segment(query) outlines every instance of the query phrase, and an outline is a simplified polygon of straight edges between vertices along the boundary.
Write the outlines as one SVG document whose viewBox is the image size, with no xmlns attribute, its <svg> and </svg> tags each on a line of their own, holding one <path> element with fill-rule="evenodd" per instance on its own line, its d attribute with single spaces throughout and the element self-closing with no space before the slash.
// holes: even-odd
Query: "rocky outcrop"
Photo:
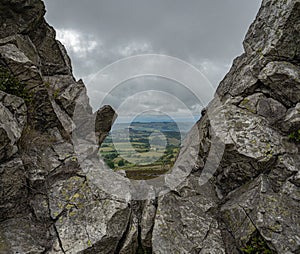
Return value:
<svg viewBox="0 0 300 254">
<path fill-rule="evenodd" d="M 18 152 L 17 142 L 20 138 L 23 130 L 27 122 L 27 110 L 26 106 L 24 102 L 21 98 L 11 95 L 5 93 L 0 91 L 1 102 L 0 104 L 1 118 L 0 122 L 1 130 L 1 136 L 0 161 L 8 159 Z"/>
<path fill-rule="evenodd" d="M 63 46 L 55 38 L 55 30 L 44 21 L 45 8 L 41 0 L 3 0 L 0 4 L 0 73 L 1 87 L 5 88 L 6 80 L 13 76 L 10 83 L 25 90 L 17 93 L 13 86 L 0 92 L 0 198 L 0 253 L 149 253 L 249 253 L 251 248 L 257 253 L 300 253 L 300 174 L 299 137 L 297 133 L 300 128 L 299 104 L 300 98 L 300 0 L 263 0 L 261 8 L 244 41 L 245 52 L 233 62 L 233 66 L 218 88 L 214 99 L 203 112 L 203 116 L 187 137 L 173 170 L 181 169 L 184 173 L 182 182 L 177 186 L 172 185 L 172 176 L 167 175 L 165 179 L 169 189 L 149 189 L 148 200 L 134 200 L 135 196 L 122 198 L 109 194 L 96 183 L 102 180 L 102 171 L 109 170 L 102 165 L 100 169 L 95 168 L 95 158 L 85 157 L 82 164 L 81 152 L 89 148 L 94 155 L 113 124 L 116 114 L 111 107 L 105 106 L 93 115 L 83 82 L 74 80 L 70 60 Z M 112 175 L 107 187 L 117 188 L 119 192 L 125 192 L 117 177 Z M 94 144 L 87 143 L 75 149 L 77 138 L 91 141 L 95 132 L 98 138 Z M 139 192 L 139 183 L 133 187 Z M 74 133 L 81 134 L 74 139 Z"/>
<path fill-rule="evenodd" d="M 72 119 L 76 104 L 81 109 L 86 125 L 94 124 L 94 128 L 104 137 L 110 129 L 115 113 L 108 105 L 93 115 L 87 98 L 85 86 L 81 80 L 76 81 L 72 75 L 70 60 L 62 44 L 55 39 L 55 30 L 46 23 L 43 17 L 45 13 L 44 4 L 39 0 L 8 0 L 0 3 L 1 20 L 0 25 L 0 76 L 1 86 L 5 92 L 0 91 L 0 109 L 1 113 L 0 128 L 0 179 L 0 253 L 74 253 L 83 252 L 87 253 L 114 252 L 127 228 L 131 214 L 128 203 L 110 196 L 91 183 L 80 167 L 74 149 L 71 137 L 75 125 Z M 91 121 L 97 117 L 98 124 Z"/>
<path fill-rule="evenodd" d="M 221 156 L 219 166 L 211 172 L 211 177 L 208 182 L 200 187 L 193 184 L 194 179 L 202 175 L 202 165 L 187 178 L 184 185 L 179 187 L 177 191 L 159 198 L 152 239 L 155 253 L 240 253 L 242 249 L 259 253 L 300 253 L 300 246 L 299 185 L 295 180 L 299 174 L 299 143 L 289 135 L 300 129 L 298 116 L 299 90 L 299 74 L 300 68 L 299 47 L 300 1 L 289 1 L 264 0 L 261 8 L 244 41 L 245 53 L 235 60 L 232 68 L 218 88 L 214 101 L 208 106 L 206 116 L 197 123 L 205 141 L 200 144 L 200 151 L 211 144 L 214 136 L 218 137 L 225 146 L 222 153 L 215 153 L 216 157 Z M 206 160 L 207 155 L 199 153 L 200 160 Z M 259 244 L 253 244 L 256 240 Z M 221 102 L 218 107 L 217 101 Z"/>
</svg>

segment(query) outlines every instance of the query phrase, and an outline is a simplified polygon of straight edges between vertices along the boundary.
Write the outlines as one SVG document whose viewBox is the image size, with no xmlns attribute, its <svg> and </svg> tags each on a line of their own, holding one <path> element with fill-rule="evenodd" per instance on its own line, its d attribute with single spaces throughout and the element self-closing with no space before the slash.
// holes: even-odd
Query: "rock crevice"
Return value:
<svg viewBox="0 0 300 254">
<path fill-rule="evenodd" d="M 91 149 L 94 153 L 107 135 L 117 115 L 110 106 L 105 106 L 93 114 L 82 80 L 76 81 L 72 74 L 71 62 L 64 47 L 55 37 L 55 30 L 44 20 L 45 8 L 42 0 L 2 0 L 0 4 L 0 71 L 4 70 L 14 77 L 13 81 L 24 88 L 25 93 L 14 94 L 13 89 L 0 91 L 0 254 L 31 253 L 121 253 L 125 254 L 136 253 L 240 253 L 257 245 L 256 253 L 300 253 L 300 157 L 299 153 L 300 145 L 300 0 L 263 0 L 262 5 L 244 40 L 245 53 L 234 60 L 232 68 L 218 87 L 215 97 L 205 110 L 202 117 L 187 137 L 184 148 L 177 159 L 184 172 L 189 172 L 182 183 L 168 192 L 142 201 L 119 199 L 100 188 L 88 175 L 96 176 L 92 168 L 88 168 L 93 161 L 88 159 L 84 169 L 72 138 L 75 129 L 90 140 L 95 132 L 98 138 Z M 193 144 L 195 131 L 199 134 L 200 144 Z M 196 166 L 189 163 L 191 157 L 198 157 Z M 0 75 L 1 88 L 4 83 L 4 75 Z M 78 106 L 81 115 L 73 115 Z"/>
</svg>

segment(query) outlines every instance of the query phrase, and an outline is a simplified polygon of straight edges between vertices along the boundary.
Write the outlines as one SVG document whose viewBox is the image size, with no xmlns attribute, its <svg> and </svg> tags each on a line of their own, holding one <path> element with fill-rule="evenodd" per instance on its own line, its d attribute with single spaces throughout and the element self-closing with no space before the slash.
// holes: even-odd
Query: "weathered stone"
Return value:
<svg viewBox="0 0 300 254">
<path fill-rule="evenodd" d="M 298 173 L 300 164 L 299 158 L 296 151 L 296 153 L 294 154 L 286 154 L 282 156 L 279 156 L 277 162 L 272 168 L 268 176 L 272 187 L 273 191 L 278 192 L 279 192 L 283 185 L 287 182 L 290 177 L 292 177 Z"/>
<path fill-rule="evenodd" d="M 154 225 L 155 218 L 157 207 L 156 200 L 155 200 L 149 198 L 149 200 L 146 200 L 145 203 L 141 219 L 140 228 L 141 226 L 141 233 L 140 231 L 142 245 L 146 248 L 151 249 L 152 247 L 152 232 Z"/>
<path fill-rule="evenodd" d="M 81 79 L 77 83 L 72 76 L 64 75 L 57 75 L 55 76 L 50 76 L 44 78 L 46 85 L 49 89 L 53 96 L 55 100 L 60 106 L 63 109 L 68 113 L 68 115 L 72 117 L 75 109 L 75 105 L 79 103 L 78 99 L 81 95 L 81 97 L 85 97 L 86 93 L 86 89 Z M 85 107 L 89 106 L 88 99 L 87 97 L 83 102 L 85 105 Z M 90 109 L 84 109 L 84 113 L 90 113 L 93 111 Z"/>
<path fill-rule="evenodd" d="M 55 39 L 56 35 L 55 30 L 51 27 L 43 20 L 35 30 L 30 32 L 29 35 L 37 50 L 41 60 L 42 65 L 41 70 L 44 76 L 62 75 L 71 75 L 72 73 L 71 62 L 69 57 L 64 47 L 60 42 Z"/>
<path fill-rule="evenodd" d="M 252 113 L 255 114 L 257 113 L 257 106 L 259 101 L 263 98 L 265 99 L 266 98 L 264 94 L 260 93 L 256 93 L 254 94 L 249 96 L 245 98 L 239 103 L 239 107 L 245 109 L 246 109 Z"/>
<path fill-rule="evenodd" d="M 264 98 L 266 99 L 261 99 L 258 101 L 257 110 L 258 115 L 265 117 L 270 123 L 270 124 L 274 124 L 275 123 L 279 120 L 283 118 L 287 110 L 286 109 L 282 104 L 275 100 L 271 98 Z"/>
<path fill-rule="evenodd" d="M 247 54 L 254 54 L 258 57 L 265 56 L 277 58 L 285 58 L 290 60 L 295 59 L 299 59 L 299 24 L 300 2 L 296 0 L 281 1 L 277 0 L 264 0 L 260 9 L 257 17 L 251 26 L 247 34 L 243 44 Z"/>
<path fill-rule="evenodd" d="M 138 247 L 139 249 L 138 236 L 139 235 L 138 228 L 138 223 L 135 221 L 131 220 L 130 219 L 131 223 L 129 226 L 129 232 L 127 233 L 125 242 L 124 242 L 122 247 L 118 253 L 123 254 L 132 254 L 137 253 Z"/>
<path fill-rule="evenodd" d="M 59 108 L 52 100 L 48 92 L 45 88 L 41 88 L 34 93 L 32 97 L 31 109 L 32 113 L 30 115 L 30 123 L 33 128 L 42 132 L 48 129 L 58 128 L 62 132 L 65 130 L 64 125 L 67 130 L 71 131 L 71 121 L 68 116 L 63 115 L 63 114 Z M 55 106 L 55 111 L 54 109 Z"/>
<path fill-rule="evenodd" d="M 288 106 L 292 106 L 300 101 L 300 68 L 288 62 L 271 62 L 260 72 L 259 78 L 263 83 L 265 85 L 269 87 L 274 98 Z"/>
<path fill-rule="evenodd" d="M 288 110 L 285 117 L 281 123 L 280 124 L 282 130 L 288 133 L 290 133 L 292 132 L 300 129 L 300 103 L 297 103 L 297 105 L 295 107 Z"/>
<path fill-rule="evenodd" d="M 0 33 L 0 38 L 2 38 L 17 34 L 25 34 L 33 30 L 43 17 L 45 13 L 45 7 L 42 1 L 38 0 L 29 1 L 27 0 L 3 0 L 0 4 L 0 28 L 1 26 Z"/>
<path fill-rule="evenodd" d="M 130 179 L 124 179 L 124 174 L 113 174 L 100 159 L 88 157 L 98 152 L 98 147 L 107 135 L 116 117 L 114 110 L 109 106 L 105 106 L 93 114 L 83 82 L 74 79 L 69 58 L 64 48 L 55 38 L 55 30 L 44 21 L 44 4 L 39 0 L 3 0 L 0 4 L 0 43 L 1 65 L 6 65 L 19 80 L 27 83 L 32 93 L 32 99 L 27 108 L 21 98 L 0 92 L 0 162 L 0 216 L 0 253 L 94 253 L 216 253 L 238 254 L 256 237 L 264 244 L 264 248 L 275 253 L 300 253 L 299 229 L 300 179 L 299 145 L 297 138 L 289 139 L 289 134 L 299 130 L 299 111 L 300 91 L 299 82 L 300 38 L 299 34 L 300 0 L 264 0 L 256 20 L 251 26 L 244 42 L 245 52 L 234 61 L 232 68 L 219 87 L 215 98 L 202 113 L 202 118 L 193 128 L 182 144 L 182 148 L 173 168 L 163 179 L 165 187 L 146 190 L 145 200 L 133 200 L 140 197 L 140 182 L 134 185 L 135 195 L 127 195 Z M 104 186 L 123 197 L 119 199 L 108 193 Z"/>
<path fill-rule="evenodd" d="M 28 35 L 25 35 L 17 34 L 15 35 L 9 36 L 4 38 L 0 40 L 0 45 L 13 44 L 21 51 L 26 55 L 26 56 L 35 66 L 40 67 L 40 59 L 36 49 L 34 45 L 30 39 Z"/>
<path fill-rule="evenodd" d="M 268 181 L 268 177 L 262 175 L 249 185 L 245 185 L 230 196 L 230 200 L 221 209 L 224 219 L 227 223 L 228 228 L 238 241 L 241 247 L 245 246 L 253 233 L 257 230 L 264 238 L 269 247 L 277 251 L 277 253 L 297 253 L 300 248 L 299 235 L 300 225 L 299 214 L 294 212 L 299 209 L 299 203 L 292 195 L 299 195 L 299 190 L 284 186 L 280 193 L 274 193 Z M 290 188 L 288 193 L 285 188 Z"/>
<path fill-rule="evenodd" d="M 5 92 L 0 91 L 0 100 L 3 105 L 4 106 L 12 113 L 18 123 L 20 128 L 24 128 L 25 124 L 26 126 L 27 118 L 27 108 L 23 99 L 20 98 L 9 94 L 3 93 Z"/>
<path fill-rule="evenodd" d="M 96 113 L 95 126 L 95 130 L 96 134 L 99 139 L 99 144 L 101 144 L 102 143 L 109 132 L 111 128 L 112 124 L 113 124 L 117 117 L 117 115 L 116 113 L 110 106 L 106 105 L 99 109 Z"/>
<path fill-rule="evenodd" d="M 217 171 L 208 177 L 213 187 L 208 191 L 188 184 L 187 192 L 206 193 L 205 197 L 194 200 L 179 188 L 177 192 L 172 192 L 159 198 L 152 239 L 154 253 L 205 253 L 204 249 L 197 249 L 192 237 L 201 235 L 209 225 L 214 225 L 214 238 L 221 241 L 209 241 L 210 253 L 218 252 L 237 253 L 248 244 L 255 234 L 259 234 L 267 249 L 271 249 L 278 253 L 299 253 L 299 220 L 298 216 L 299 202 L 299 151 L 296 145 L 287 141 L 287 135 L 282 133 L 283 123 L 288 126 L 285 130 L 291 130 L 291 125 L 297 122 L 296 104 L 300 101 L 298 97 L 299 79 L 299 31 L 300 1 L 287 1 L 265 0 L 245 39 L 244 45 L 246 52 L 234 61 L 232 68 L 218 88 L 215 100 L 220 99 L 224 105 L 219 105 L 213 102 L 207 107 L 207 111 L 198 124 L 201 136 L 199 165 L 189 178 L 201 177 L 203 168 L 209 157 L 204 151 L 213 147 L 204 144 L 213 143 L 211 136 L 213 132 L 225 146 Z M 199 206 L 215 192 L 222 205 L 221 209 L 215 208 L 219 202 L 213 197 L 211 207 L 209 212 L 194 208 Z M 198 245 L 204 244 L 205 240 L 197 239 Z M 216 211 L 222 218 L 217 217 L 210 211 Z M 185 223 L 188 217 L 195 223 Z M 201 132 L 204 126 L 208 131 Z M 188 200 L 194 201 L 187 204 Z"/>
<path fill-rule="evenodd" d="M 126 230 L 130 214 L 128 204 L 121 202 L 110 197 L 88 181 L 83 178 L 78 177 L 74 177 L 67 180 L 58 182 L 52 186 L 50 193 L 50 209 L 52 218 L 56 220 L 55 226 L 57 231 L 62 249 L 67 253 L 77 253 L 81 251 L 84 253 L 107 253 L 108 250 L 115 251 L 122 236 Z"/>
<path fill-rule="evenodd" d="M 5 44 L 7 45 L 0 46 L 0 56 L 1 60 L 5 63 L 14 75 L 15 76 L 16 76 L 19 81 L 25 83 L 27 89 L 30 89 L 39 85 L 42 84 L 42 78 L 40 72 L 36 66 L 32 63 L 26 55 L 13 44 Z"/>
<path fill-rule="evenodd" d="M 2 98 L 0 102 L 0 113 L 1 117 L 0 122 L 0 140 L 1 138 L 0 147 L 0 161 L 6 160 L 15 154 L 18 150 L 17 143 L 21 136 L 24 126 L 26 122 L 26 111 L 27 109 L 22 99 L 15 96 L 6 94 L 2 92 L 1 93 Z M 14 101 L 14 104 L 9 102 Z"/>
<path fill-rule="evenodd" d="M 1 222 L 0 227 L 0 254 L 13 254 L 20 253 L 24 254 L 35 253 L 43 253 L 48 252 L 52 245 L 52 238 L 53 228 L 49 227 L 47 231 L 47 225 L 40 223 L 36 223 L 34 218 L 32 216 L 22 217 L 18 217 Z"/>
<path fill-rule="evenodd" d="M 26 183 L 26 177 L 24 173 L 24 166 L 22 161 L 20 158 L 16 158 L 0 165 L 0 214 L 1 220 L 8 219 L 6 218 L 11 218 L 17 214 L 18 214 L 24 210 L 24 205 L 26 201 L 28 194 L 28 189 Z"/>
<path fill-rule="evenodd" d="M 217 205 L 217 197 L 215 196 L 213 186 L 209 183 L 201 187 L 198 184 L 198 179 L 191 175 L 178 189 L 179 193 L 171 192 L 158 199 L 158 205 L 153 232 L 152 241 L 153 253 L 225 253 L 223 242 L 216 218 L 212 211 Z"/>
<path fill-rule="evenodd" d="M 72 131 L 75 129 L 75 125 L 70 116 L 57 105 L 55 101 L 51 101 L 52 106 L 54 111 L 64 130 L 67 134 L 71 135 Z"/>
<path fill-rule="evenodd" d="M 292 61 L 298 61 L 300 57 L 299 52 L 300 39 L 299 32 L 299 22 L 300 4 L 299 0 L 290 0 L 286 1 L 274 0 L 264 0 L 257 16 L 250 28 L 246 36 L 244 43 L 245 53 L 235 60 L 231 69 L 219 86 L 217 90 L 217 94 L 222 97 L 229 94 L 235 96 L 244 93 L 251 94 L 256 88 L 261 86 L 262 84 L 258 82 L 258 77 L 262 69 L 268 62 L 286 59 Z"/>
</svg>

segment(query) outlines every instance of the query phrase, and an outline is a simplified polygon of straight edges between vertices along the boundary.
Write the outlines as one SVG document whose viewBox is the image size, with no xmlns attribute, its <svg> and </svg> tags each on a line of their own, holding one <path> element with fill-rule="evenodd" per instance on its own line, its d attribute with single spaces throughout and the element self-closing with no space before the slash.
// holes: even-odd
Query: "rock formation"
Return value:
<svg viewBox="0 0 300 254">
<path fill-rule="evenodd" d="M 243 253 L 252 248 L 259 253 L 300 253 L 300 142 L 300 12 L 300 0 L 264 0 L 255 21 L 251 26 L 244 41 L 245 53 L 235 60 L 231 69 L 219 86 L 214 99 L 207 107 L 205 113 L 186 139 L 185 147 L 193 147 L 192 138 L 194 130 L 199 132 L 200 142 L 197 149 L 198 155 L 191 155 L 188 149 L 183 149 L 176 161 L 192 169 L 180 185 L 163 195 L 142 201 L 132 199 L 124 200 L 107 193 L 92 182 L 78 161 L 72 137 L 75 128 L 83 127 L 82 132 L 91 124 L 102 142 L 115 118 L 115 112 L 107 105 L 93 115 L 82 81 L 76 81 L 73 76 L 70 60 L 63 45 L 55 39 L 55 30 L 44 21 L 45 8 L 41 0 L 2 0 L 0 4 L 0 79 L 1 83 L 0 104 L 0 254 L 21 253 L 159 253 Z M 215 170 L 206 172 L 204 165 L 210 162 L 209 151 L 220 159 Z M 80 125 L 73 123 L 75 106 L 80 107 Z M 190 166 L 188 156 L 197 156 L 197 164 Z M 204 182 L 199 181 L 204 173 L 208 176 Z M 214 143 L 223 151 L 213 150 Z"/>
</svg>

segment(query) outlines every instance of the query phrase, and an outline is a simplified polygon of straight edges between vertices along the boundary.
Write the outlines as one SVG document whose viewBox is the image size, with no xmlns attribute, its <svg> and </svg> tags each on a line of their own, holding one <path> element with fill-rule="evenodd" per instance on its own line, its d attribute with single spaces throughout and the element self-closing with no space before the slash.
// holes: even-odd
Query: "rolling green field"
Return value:
<svg viewBox="0 0 300 254">
<path fill-rule="evenodd" d="M 128 178 L 133 179 L 149 179 L 154 178 L 169 171 L 172 167 L 180 150 L 181 140 L 181 135 L 177 127 L 171 122 L 166 122 L 164 123 L 137 123 L 131 124 L 130 128 L 120 128 L 111 132 L 104 141 L 99 151 L 101 156 L 109 167 L 115 170 L 124 170 Z"/>
</svg>

